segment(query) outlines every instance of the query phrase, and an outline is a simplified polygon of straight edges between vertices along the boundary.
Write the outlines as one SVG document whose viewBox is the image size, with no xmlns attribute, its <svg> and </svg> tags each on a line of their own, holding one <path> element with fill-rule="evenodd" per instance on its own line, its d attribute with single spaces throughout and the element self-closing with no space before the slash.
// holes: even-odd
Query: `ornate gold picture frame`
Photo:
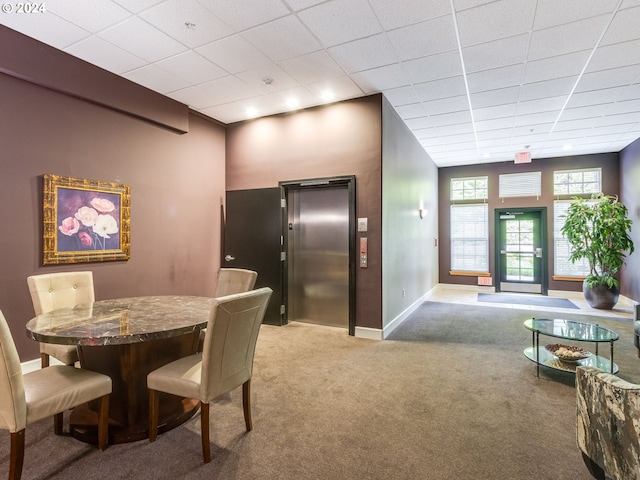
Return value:
<svg viewBox="0 0 640 480">
<path fill-rule="evenodd" d="M 45 174 L 43 192 L 43 265 L 128 260 L 130 256 L 130 190 L 128 185 Z"/>
</svg>

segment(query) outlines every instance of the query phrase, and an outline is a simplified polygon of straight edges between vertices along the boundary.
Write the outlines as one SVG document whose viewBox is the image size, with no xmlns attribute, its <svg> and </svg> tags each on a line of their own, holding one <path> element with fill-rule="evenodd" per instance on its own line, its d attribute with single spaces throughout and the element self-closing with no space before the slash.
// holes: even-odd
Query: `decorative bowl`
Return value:
<svg viewBox="0 0 640 480">
<path fill-rule="evenodd" d="M 544 347 L 549 351 L 549 352 L 556 356 L 559 360 L 567 362 L 576 362 L 584 359 L 592 355 L 592 353 L 588 351 L 578 347 L 568 345 L 558 344 L 549 344 Z"/>
</svg>

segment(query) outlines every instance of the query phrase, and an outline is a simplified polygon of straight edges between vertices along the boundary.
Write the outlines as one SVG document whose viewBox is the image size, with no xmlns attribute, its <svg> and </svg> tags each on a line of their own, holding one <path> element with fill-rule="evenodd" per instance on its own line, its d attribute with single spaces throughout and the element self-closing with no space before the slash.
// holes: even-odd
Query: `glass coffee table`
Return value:
<svg viewBox="0 0 640 480">
<path fill-rule="evenodd" d="M 536 364 L 536 373 L 539 378 L 540 365 L 550 368 L 575 373 L 576 366 L 591 366 L 614 374 L 618 372 L 620 368 L 613 362 L 614 342 L 620 337 L 615 331 L 601 326 L 582 322 L 559 319 L 547 319 L 529 318 L 524 323 L 524 327 L 532 331 L 532 346 L 524 349 L 524 355 Z M 562 359 L 555 355 L 544 347 L 540 347 L 539 339 L 540 335 L 580 342 L 595 342 L 595 352 L 585 358 L 574 360 Z M 608 359 L 598 354 L 598 345 L 607 341 L 610 345 L 610 353 Z"/>
</svg>

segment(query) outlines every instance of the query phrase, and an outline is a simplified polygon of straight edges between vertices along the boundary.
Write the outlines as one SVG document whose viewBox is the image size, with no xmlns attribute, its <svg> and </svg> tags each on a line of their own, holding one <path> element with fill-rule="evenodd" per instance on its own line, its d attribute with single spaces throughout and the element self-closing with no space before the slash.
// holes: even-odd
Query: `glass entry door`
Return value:
<svg viewBox="0 0 640 480">
<path fill-rule="evenodd" d="M 545 254 L 543 230 L 542 211 L 511 210 L 497 212 L 497 240 L 496 244 L 498 251 L 496 256 L 498 265 L 497 271 L 498 279 L 496 287 L 498 291 L 546 294 L 546 278 L 544 278 Z"/>
</svg>

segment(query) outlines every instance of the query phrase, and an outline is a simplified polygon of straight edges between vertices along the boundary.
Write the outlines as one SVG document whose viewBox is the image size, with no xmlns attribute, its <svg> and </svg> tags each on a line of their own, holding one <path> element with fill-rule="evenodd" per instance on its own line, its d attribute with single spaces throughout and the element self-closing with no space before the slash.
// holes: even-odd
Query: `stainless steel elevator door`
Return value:
<svg viewBox="0 0 640 480">
<path fill-rule="evenodd" d="M 288 296 L 289 320 L 347 328 L 349 327 L 349 199 L 347 186 L 315 187 L 289 191 L 288 202 Z"/>
</svg>

